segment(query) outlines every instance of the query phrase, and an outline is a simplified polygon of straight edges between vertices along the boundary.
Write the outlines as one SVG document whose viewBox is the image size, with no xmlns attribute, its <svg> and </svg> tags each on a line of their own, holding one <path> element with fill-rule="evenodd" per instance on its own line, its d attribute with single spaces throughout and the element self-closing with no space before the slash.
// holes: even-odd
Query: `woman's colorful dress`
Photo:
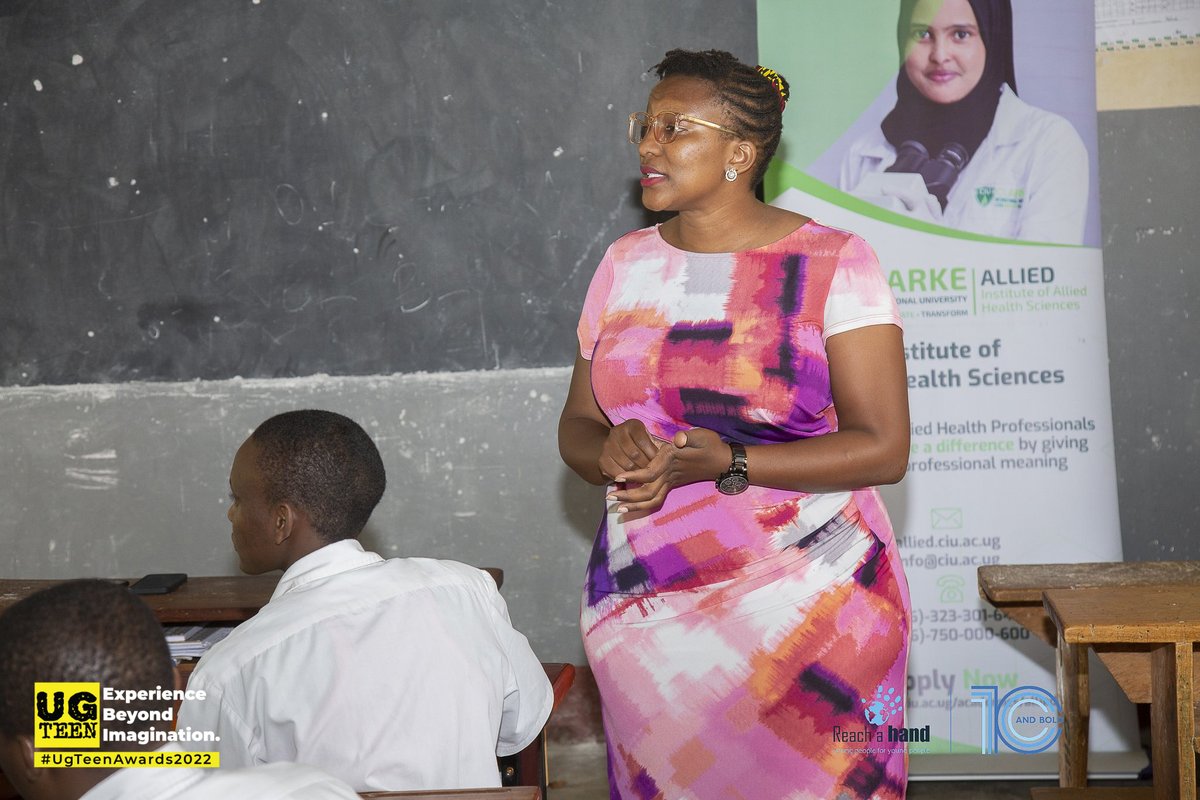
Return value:
<svg viewBox="0 0 1200 800">
<path fill-rule="evenodd" d="M 581 619 L 585 648 L 601 692 L 613 799 L 692 798 L 903 798 L 907 761 L 903 743 L 888 741 L 888 727 L 902 728 L 910 618 L 908 592 L 886 512 L 875 488 L 820 495 L 752 486 L 740 495 L 722 496 L 710 481 L 673 488 L 658 512 L 606 516 L 599 529 L 588 569 Z M 614 425 L 636 417 L 660 440 L 697 426 L 746 444 L 780 443 L 837 431 L 825 346 L 827 337 L 863 326 L 900 323 L 897 307 L 871 248 L 855 235 L 811 221 L 772 245 L 734 254 L 696 254 L 673 248 L 654 227 L 630 233 L 610 246 L 590 286 L 579 327 L 581 353 L 591 361 L 591 383 L 598 403 Z"/>
</svg>

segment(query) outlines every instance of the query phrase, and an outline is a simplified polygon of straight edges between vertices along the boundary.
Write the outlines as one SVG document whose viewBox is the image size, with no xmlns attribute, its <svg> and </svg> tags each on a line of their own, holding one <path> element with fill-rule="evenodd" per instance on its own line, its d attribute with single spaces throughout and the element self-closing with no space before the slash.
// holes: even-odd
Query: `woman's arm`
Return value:
<svg viewBox="0 0 1200 800">
<path fill-rule="evenodd" d="M 898 482 L 907 470 L 910 431 L 906 373 L 901 330 L 893 325 L 874 325 L 830 336 L 826 344 L 834 403 L 840 430 L 826 435 L 786 443 L 747 446 L 748 478 L 753 485 L 816 493 L 838 491 Z M 713 430 L 694 429 L 677 434 L 671 446 L 664 446 L 646 468 L 615 473 L 614 479 L 643 485 L 615 492 L 610 497 L 619 503 L 618 511 L 644 511 L 658 509 L 672 487 L 705 480 L 715 480 L 730 464 L 731 450 Z"/>
<path fill-rule="evenodd" d="M 607 484 L 616 473 L 648 466 L 661 445 L 654 441 L 640 421 L 632 419 L 613 427 L 598 405 L 591 388 L 590 375 L 591 362 L 577 353 L 567 398 L 560 418 L 558 432 L 559 452 L 564 462 L 589 483 L 600 485 Z"/>
<path fill-rule="evenodd" d="M 901 330 L 895 325 L 874 325 L 831 336 L 827 341 L 831 386 L 838 422 L 838 432 L 790 443 L 746 447 L 749 476 L 751 484 L 807 492 L 829 492 L 895 483 L 905 475 L 909 456 L 910 429 L 907 381 Z"/>
</svg>

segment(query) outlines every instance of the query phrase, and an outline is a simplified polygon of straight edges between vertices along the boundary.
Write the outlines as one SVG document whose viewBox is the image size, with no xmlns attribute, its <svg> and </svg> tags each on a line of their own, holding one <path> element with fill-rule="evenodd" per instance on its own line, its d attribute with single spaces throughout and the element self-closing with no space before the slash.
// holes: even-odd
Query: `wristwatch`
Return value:
<svg viewBox="0 0 1200 800">
<path fill-rule="evenodd" d="M 729 468 L 716 479 L 716 486 L 719 492 L 726 495 L 736 495 L 746 490 L 749 486 L 746 451 L 742 444 L 735 442 L 728 442 L 732 452 L 732 459 Z"/>
</svg>

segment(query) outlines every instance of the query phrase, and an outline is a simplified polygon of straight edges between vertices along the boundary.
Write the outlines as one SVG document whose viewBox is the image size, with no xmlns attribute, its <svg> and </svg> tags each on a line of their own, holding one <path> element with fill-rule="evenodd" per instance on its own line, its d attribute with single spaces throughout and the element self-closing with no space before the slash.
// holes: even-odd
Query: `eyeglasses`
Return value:
<svg viewBox="0 0 1200 800">
<path fill-rule="evenodd" d="M 648 131 L 652 129 L 655 140 L 661 144 L 669 143 L 675 139 L 680 130 L 677 123 L 684 121 L 715 129 L 736 136 L 741 136 L 736 131 L 706 120 L 670 111 L 663 111 L 652 116 L 642 112 L 635 112 L 629 116 L 628 141 L 633 144 L 640 144 L 644 139 Z"/>
</svg>

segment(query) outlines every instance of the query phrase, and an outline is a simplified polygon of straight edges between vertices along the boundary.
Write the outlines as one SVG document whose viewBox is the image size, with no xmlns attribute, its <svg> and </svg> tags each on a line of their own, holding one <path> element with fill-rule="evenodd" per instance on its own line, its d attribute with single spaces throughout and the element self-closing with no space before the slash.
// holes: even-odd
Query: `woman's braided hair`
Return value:
<svg viewBox="0 0 1200 800">
<path fill-rule="evenodd" d="M 694 77 L 709 82 L 733 121 L 731 126 L 758 146 L 759 156 L 752 179 L 752 185 L 757 185 L 762 179 L 779 143 L 782 130 L 782 113 L 789 94 L 789 84 L 780 74 L 764 67 L 752 67 L 740 61 L 727 51 L 691 51 L 675 49 L 666 53 L 664 58 L 653 68 L 660 79 L 672 76 Z"/>
</svg>

